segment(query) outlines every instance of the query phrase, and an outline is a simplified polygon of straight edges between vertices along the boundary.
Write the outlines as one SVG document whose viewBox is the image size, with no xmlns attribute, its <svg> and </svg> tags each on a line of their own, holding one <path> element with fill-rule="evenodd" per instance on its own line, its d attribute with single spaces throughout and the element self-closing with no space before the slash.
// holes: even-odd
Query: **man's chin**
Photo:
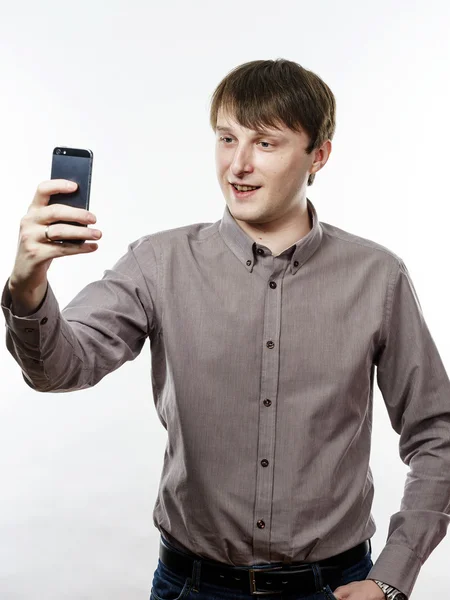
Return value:
<svg viewBox="0 0 450 600">
<path fill-rule="evenodd" d="M 236 204 L 232 202 L 231 203 L 227 202 L 228 208 L 230 213 L 234 219 L 252 224 L 253 223 L 255 224 L 259 223 L 264 222 L 263 218 L 264 216 L 259 209 L 258 211 L 255 206 L 245 205 L 247 206 L 236 206 Z"/>
</svg>

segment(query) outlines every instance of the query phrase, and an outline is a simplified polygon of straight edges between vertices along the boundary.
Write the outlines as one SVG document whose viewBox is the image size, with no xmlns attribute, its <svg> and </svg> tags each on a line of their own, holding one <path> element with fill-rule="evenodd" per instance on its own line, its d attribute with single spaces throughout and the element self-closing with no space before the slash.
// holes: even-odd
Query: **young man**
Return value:
<svg viewBox="0 0 450 600">
<path fill-rule="evenodd" d="M 236 68 L 218 85 L 211 103 L 211 124 L 216 136 L 216 172 L 226 203 L 223 218 L 212 224 L 196 224 L 148 235 L 130 244 L 127 252 L 100 280 L 87 285 L 61 313 L 46 274 L 53 257 L 90 251 L 89 245 L 52 244 L 52 239 L 86 237 L 86 229 L 53 223 L 59 219 L 89 223 L 89 213 L 59 205 L 47 206 L 50 195 L 67 189 L 63 180 L 42 182 L 23 222 L 15 266 L 3 292 L 2 305 L 7 325 L 6 343 L 31 388 L 45 392 L 79 390 L 95 385 L 108 373 L 139 354 L 148 336 L 152 355 L 152 386 L 158 415 L 169 436 L 153 522 L 161 533 L 160 558 L 153 579 L 151 598 L 248 598 L 263 594 L 269 599 L 403 600 L 410 595 L 422 564 L 445 535 L 449 520 L 450 424 L 450 382 L 424 319 L 410 276 L 403 261 L 387 248 L 321 221 L 305 190 L 329 159 L 335 127 L 335 100 L 330 88 L 316 75 L 293 62 L 282 59 L 250 62 Z M 400 457 L 410 468 L 400 511 L 392 516 L 386 545 L 373 565 L 370 540 L 376 529 L 371 513 L 374 490 L 369 463 L 374 371 L 393 427 L 400 436 Z"/>
</svg>

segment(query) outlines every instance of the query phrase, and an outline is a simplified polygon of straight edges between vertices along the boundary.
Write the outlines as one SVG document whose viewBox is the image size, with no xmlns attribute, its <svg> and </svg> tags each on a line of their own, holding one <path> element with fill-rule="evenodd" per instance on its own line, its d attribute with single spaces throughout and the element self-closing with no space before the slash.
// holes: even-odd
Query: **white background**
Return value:
<svg viewBox="0 0 450 600">
<path fill-rule="evenodd" d="M 450 368 L 450 330 L 448 272 L 448 158 L 450 87 L 450 9 L 447 1 L 307 2 L 238 1 L 165 2 L 102 1 L 52 2 L 42 0 L 37 3 L 1 2 L 0 35 L 1 202 L 2 206 L 0 279 L 5 283 L 13 267 L 20 219 L 26 212 L 39 182 L 50 178 L 51 150 L 57 145 L 91 148 L 95 154 L 90 206 L 104 235 L 95 253 L 56 259 L 48 275 L 62 309 L 83 286 L 98 278 L 126 251 L 128 243 L 143 235 L 196 222 L 216 222 L 222 215 L 225 204 L 215 174 L 213 133 L 209 125 L 209 102 L 216 85 L 234 67 L 250 60 L 288 58 L 317 73 L 332 88 L 337 100 L 337 127 L 331 157 L 307 192 L 321 220 L 387 246 L 404 260 L 414 282 L 429 327 L 445 365 Z M 154 408 L 150 382 L 150 347 L 147 341 L 139 357 L 103 379 L 94 389 L 64 394 L 37 394 L 24 383 L 20 369 L 2 344 L 1 353 L 0 413 L 0 597 L 6 600 L 45 599 L 147 600 L 157 562 L 159 535 L 151 520 L 167 437 Z M 372 541 L 374 561 L 385 543 L 390 515 L 399 509 L 407 469 L 398 456 L 398 437 L 391 428 L 379 389 L 375 393 L 372 465 L 376 492 L 372 513 L 379 528 Z M 448 595 L 450 538 L 445 538 L 425 563 L 411 598 L 425 600 Z"/>
</svg>

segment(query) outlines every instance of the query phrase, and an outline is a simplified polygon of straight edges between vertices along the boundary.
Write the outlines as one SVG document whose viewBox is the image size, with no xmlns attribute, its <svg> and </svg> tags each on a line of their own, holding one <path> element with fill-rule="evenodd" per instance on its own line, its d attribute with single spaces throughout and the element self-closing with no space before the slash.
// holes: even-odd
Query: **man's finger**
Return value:
<svg viewBox="0 0 450 600">
<path fill-rule="evenodd" d="M 69 193 L 74 191 L 78 188 L 78 184 L 69 180 L 61 179 L 55 179 L 53 180 L 48 180 L 40 183 L 37 188 L 35 195 L 31 204 L 33 206 L 40 206 L 47 205 L 49 201 L 49 197 L 54 194 L 61 193 Z"/>
</svg>

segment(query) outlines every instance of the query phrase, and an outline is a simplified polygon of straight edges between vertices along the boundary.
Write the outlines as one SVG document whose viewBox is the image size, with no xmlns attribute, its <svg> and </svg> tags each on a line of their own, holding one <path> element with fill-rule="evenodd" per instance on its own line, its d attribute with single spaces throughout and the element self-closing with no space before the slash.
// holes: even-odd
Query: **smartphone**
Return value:
<svg viewBox="0 0 450 600">
<path fill-rule="evenodd" d="M 50 196 L 49 205 L 54 204 L 62 204 L 84 209 L 89 211 L 90 194 L 93 160 L 93 151 L 86 149 L 80 149 L 58 146 L 53 151 L 51 173 L 51 179 L 64 179 L 76 182 L 78 186 L 74 192 L 66 193 L 59 193 Z M 53 240 L 60 242 L 62 241 L 79 244 L 83 244 L 86 240 L 80 239 L 66 240 Z M 60 223 L 87 227 L 87 225 L 78 222 L 56 221 L 56 223 Z"/>
</svg>

